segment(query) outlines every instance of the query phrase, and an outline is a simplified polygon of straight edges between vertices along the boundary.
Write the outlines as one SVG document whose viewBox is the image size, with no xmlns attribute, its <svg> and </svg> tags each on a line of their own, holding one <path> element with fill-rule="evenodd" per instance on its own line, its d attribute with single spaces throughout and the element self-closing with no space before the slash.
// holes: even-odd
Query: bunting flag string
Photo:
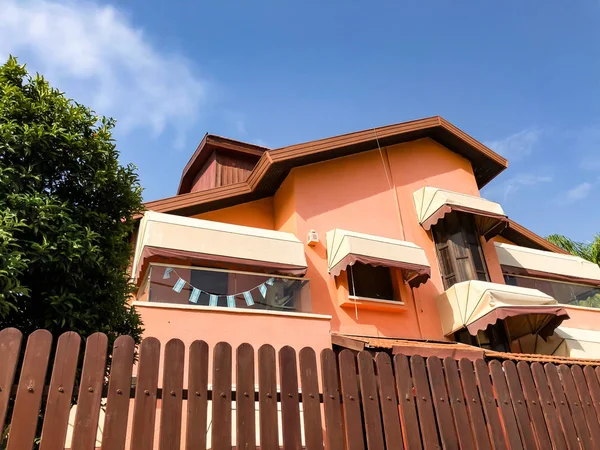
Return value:
<svg viewBox="0 0 600 450">
<path fill-rule="evenodd" d="M 236 304 L 235 297 L 239 295 L 243 296 L 247 306 L 252 306 L 256 303 L 251 293 L 254 289 L 258 289 L 262 297 L 266 298 L 268 286 L 273 286 L 275 282 L 275 278 L 273 277 L 268 279 L 259 285 L 245 291 L 233 294 L 218 294 L 207 292 L 207 291 L 194 286 L 179 275 L 176 270 L 168 266 L 165 270 L 162 279 L 171 279 L 171 273 L 174 273 L 178 278 L 172 288 L 175 292 L 180 293 L 186 285 L 190 285 L 191 291 L 189 298 L 189 302 L 194 303 L 198 303 L 201 294 L 204 293 L 209 296 L 209 306 L 217 307 L 220 296 L 226 298 L 228 308 L 235 308 Z"/>
</svg>

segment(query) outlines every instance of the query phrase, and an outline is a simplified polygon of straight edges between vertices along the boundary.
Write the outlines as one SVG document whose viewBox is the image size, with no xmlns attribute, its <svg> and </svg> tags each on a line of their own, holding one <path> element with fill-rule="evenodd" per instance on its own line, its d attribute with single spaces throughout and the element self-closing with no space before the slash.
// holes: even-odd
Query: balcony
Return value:
<svg viewBox="0 0 600 450">
<path fill-rule="evenodd" d="M 270 311 L 282 313 L 312 313 L 309 280 L 302 278 L 257 273 L 164 264 L 151 263 L 137 295 L 137 300 L 160 304 L 181 305 L 209 309 L 236 309 L 259 311 Z"/>
</svg>

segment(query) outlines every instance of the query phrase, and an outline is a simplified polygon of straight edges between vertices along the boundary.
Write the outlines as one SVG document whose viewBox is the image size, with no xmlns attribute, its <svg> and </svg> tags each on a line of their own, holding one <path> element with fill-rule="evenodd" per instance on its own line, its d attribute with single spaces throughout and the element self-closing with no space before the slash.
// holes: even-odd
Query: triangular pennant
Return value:
<svg viewBox="0 0 600 450">
<path fill-rule="evenodd" d="M 173 290 L 179 293 L 180 293 L 183 288 L 184 287 L 186 282 L 181 278 L 180 277 L 173 287 Z"/>
<path fill-rule="evenodd" d="M 265 283 L 264 283 L 258 287 L 258 289 L 261 295 L 266 299 L 267 287 Z"/>
<path fill-rule="evenodd" d="M 194 303 L 198 303 L 198 300 L 201 293 L 201 290 L 198 289 L 194 287 L 190 295 L 189 302 Z"/>
<path fill-rule="evenodd" d="M 275 279 L 273 278 L 271 278 L 267 280 L 266 283 L 267 284 L 270 286 L 273 286 L 275 281 Z"/>
<path fill-rule="evenodd" d="M 235 295 L 228 295 L 227 298 L 227 306 L 230 308 L 236 308 Z"/>
<path fill-rule="evenodd" d="M 209 297 L 209 306 L 216 307 L 218 302 L 218 296 L 213 294 L 210 294 Z"/>
<path fill-rule="evenodd" d="M 170 277 L 170 273 L 175 269 L 168 267 L 165 270 L 162 278 L 165 279 L 169 279 Z"/>
<path fill-rule="evenodd" d="M 247 306 L 251 306 L 255 304 L 251 293 L 250 291 L 247 291 L 243 293 Z"/>
</svg>

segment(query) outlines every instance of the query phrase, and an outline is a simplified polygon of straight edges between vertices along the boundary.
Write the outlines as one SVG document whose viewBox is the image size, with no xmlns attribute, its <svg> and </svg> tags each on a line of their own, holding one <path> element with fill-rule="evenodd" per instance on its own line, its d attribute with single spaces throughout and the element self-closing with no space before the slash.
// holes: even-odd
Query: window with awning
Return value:
<svg viewBox="0 0 600 450">
<path fill-rule="evenodd" d="M 499 261 L 505 274 L 523 276 L 538 277 L 570 282 L 577 282 L 600 286 L 600 267 L 596 264 L 573 255 L 568 255 L 539 250 L 508 244 L 495 242 L 495 245 Z"/>
<path fill-rule="evenodd" d="M 508 220 L 500 204 L 479 197 L 428 186 L 414 192 L 413 196 L 419 222 L 425 230 L 428 230 L 450 212 L 456 211 L 470 214 L 474 217 L 478 232 L 487 240 L 498 234 L 507 226 Z"/>
<path fill-rule="evenodd" d="M 149 262 L 167 260 L 187 264 L 222 267 L 228 265 L 269 273 L 294 276 L 301 276 L 306 273 L 307 267 L 303 243 L 292 234 L 288 233 L 216 222 L 147 211 L 141 220 L 137 239 L 132 271 L 132 275 L 137 281 L 147 269 Z"/>
<path fill-rule="evenodd" d="M 403 271 L 404 277 L 412 287 L 416 287 L 430 278 L 431 270 L 423 249 L 415 244 L 410 242 L 339 229 L 333 229 L 326 234 L 327 246 L 328 269 L 332 275 L 337 276 L 348 267 L 358 263 L 366 264 L 374 266 L 381 266 L 397 268 Z"/>
<path fill-rule="evenodd" d="M 465 329 L 473 336 L 500 320 L 504 322 L 509 342 L 529 334 L 539 335 L 543 338 L 547 338 L 561 322 L 569 317 L 565 309 L 553 298 L 538 290 L 474 280 L 455 284 L 438 297 L 438 303 L 444 335 L 448 336 L 460 330 Z"/>
</svg>

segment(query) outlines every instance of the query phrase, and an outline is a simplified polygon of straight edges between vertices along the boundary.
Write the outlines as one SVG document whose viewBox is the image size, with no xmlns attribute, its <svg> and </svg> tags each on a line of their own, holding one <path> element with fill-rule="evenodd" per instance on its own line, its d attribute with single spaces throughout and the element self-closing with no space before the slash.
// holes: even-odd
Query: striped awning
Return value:
<svg viewBox="0 0 600 450">
<path fill-rule="evenodd" d="M 428 186 L 414 192 L 413 196 L 419 222 L 425 230 L 428 230 L 447 214 L 453 211 L 465 212 L 473 215 L 479 232 L 488 240 L 499 233 L 507 226 L 508 220 L 500 204 L 479 197 Z"/>
<path fill-rule="evenodd" d="M 343 270 L 357 262 L 377 266 L 385 266 L 398 268 L 402 270 L 407 281 L 412 287 L 416 287 L 425 282 L 430 277 L 431 271 L 424 249 L 411 242 L 377 236 L 340 229 L 333 229 L 327 233 L 327 246 L 328 268 L 330 273 L 335 276 L 339 275 Z"/>
<path fill-rule="evenodd" d="M 499 320 L 505 320 L 510 341 L 528 334 L 538 334 L 544 338 L 552 334 L 557 326 L 569 317 L 565 309 L 553 298 L 539 290 L 474 280 L 455 284 L 438 297 L 438 303 L 444 335 L 449 335 L 465 327 L 471 335 L 476 335 L 479 330 L 484 330 L 490 325 L 495 323 Z"/>
<path fill-rule="evenodd" d="M 504 273 L 537 277 L 549 278 L 573 282 L 577 281 L 596 285 L 600 285 L 600 267 L 596 264 L 573 255 L 561 254 L 501 243 L 495 243 L 498 257 Z"/>
<path fill-rule="evenodd" d="M 222 265 L 232 264 L 245 267 L 249 270 L 259 269 L 267 273 L 299 276 L 306 274 L 307 266 L 303 243 L 292 234 L 288 233 L 166 214 L 147 211 L 141 220 L 137 240 L 132 270 L 135 279 L 139 278 L 150 260 L 158 258 L 174 259 L 189 263 L 202 263 L 206 265 Z"/>
</svg>

